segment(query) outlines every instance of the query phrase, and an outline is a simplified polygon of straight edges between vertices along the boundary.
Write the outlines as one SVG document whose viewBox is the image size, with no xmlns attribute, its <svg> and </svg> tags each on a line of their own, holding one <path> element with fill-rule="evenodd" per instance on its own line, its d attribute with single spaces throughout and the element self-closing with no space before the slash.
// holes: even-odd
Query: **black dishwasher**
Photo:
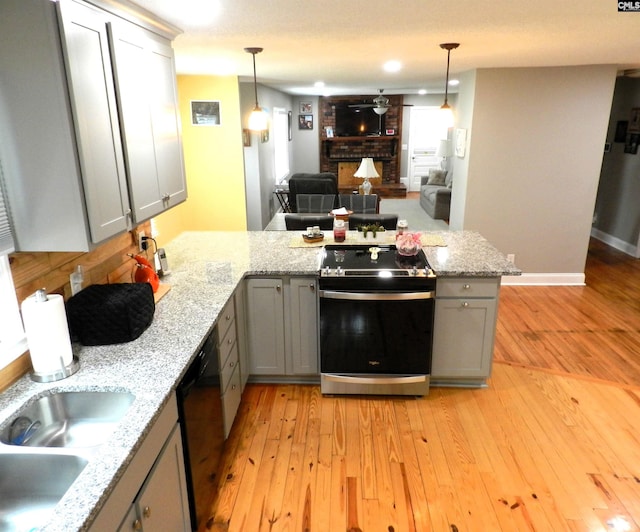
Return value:
<svg viewBox="0 0 640 532">
<path fill-rule="evenodd" d="M 217 341 L 215 329 L 206 339 L 177 388 L 178 405 L 182 435 L 192 528 L 196 530 L 201 522 L 208 518 L 209 512 L 217 491 L 218 477 L 217 473 L 224 447 L 224 435 Z"/>
</svg>

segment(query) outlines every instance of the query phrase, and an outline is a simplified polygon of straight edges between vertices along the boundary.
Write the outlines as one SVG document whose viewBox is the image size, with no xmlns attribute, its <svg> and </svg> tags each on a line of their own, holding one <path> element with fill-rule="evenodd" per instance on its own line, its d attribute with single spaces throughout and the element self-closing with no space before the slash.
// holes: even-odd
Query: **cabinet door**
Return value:
<svg viewBox="0 0 640 532">
<path fill-rule="evenodd" d="M 283 281 L 279 278 L 252 278 L 247 280 L 247 311 L 248 341 L 250 357 L 249 367 L 250 373 L 258 375 L 285 374 L 284 308 L 283 301 Z"/>
<path fill-rule="evenodd" d="M 291 366 L 288 373 L 297 374 L 319 374 L 318 359 L 318 313 L 317 282 L 315 278 L 291 278 L 290 285 L 290 308 Z"/>
<path fill-rule="evenodd" d="M 126 21 L 114 21 L 110 26 L 114 57 L 117 90 L 124 141 L 133 215 L 137 223 L 156 215 L 186 199 L 186 189 L 182 153 L 173 51 L 169 42 L 150 32 Z"/>
<path fill-rule="evenodd" d="M 179 427 L 176 426 L 143 485 L 135 502 L 136 518 L 131 522 L 132 511 L 127 515 L 128 519 L 123 522 L 120 530 L 136 530 L 134 523 L 141 522 L 143 531 L 165 530 L 180 531 L 190 530 L 190 525 L 188 503 L 184 473 L 183 453 Z"/>
<path fill-rule="evenodd" d="M 433 351 L 431 375 L 433 379 L 450 377 L 467 378 L 485 378 L 490 375 L 492 360 L 497 303 L 496 299 L 452 299 L 436 299 L 434 327 Z"/>
<path fill-rule="evenodd" d="M 130 228 L 131 222 L 123 153 L 120 134 L 112 69 L 107 32 L 107 19 L 104 13 L 87 5 L 70 0 L 62 0 L 58 3 L 62 22 L 64 47 L 72 110 L 74 117 L 84 192 L 92 242 L 97 243 Z"/>
<path fill-rule="evenodd" d="M 238 356 L 240 368 L 240 373 L 241 389 L 244 390 L 249 374 L 249 365 L 247 341 L 246 312 L 246 295 L 245 283 L 241 281 L 236 289 L 234 296 L 236 315 L 236 324 L 237 338 Z"/>
</svg>

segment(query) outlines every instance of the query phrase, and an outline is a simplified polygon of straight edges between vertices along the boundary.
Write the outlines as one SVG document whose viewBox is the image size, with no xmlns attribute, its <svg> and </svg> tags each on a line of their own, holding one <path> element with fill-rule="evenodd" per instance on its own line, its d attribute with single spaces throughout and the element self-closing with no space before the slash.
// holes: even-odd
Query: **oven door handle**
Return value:
<svg viewBox="0 0 640 532">
<path fill-rule="evenodd" d="M 421 292 L 349 292 L 338 291 L 318 290 L 319 298 L 362 301 L 399 301 L 416 300 L 431 299 L 435 297 L 435 292 L 431 291 Z"/>
</svg>

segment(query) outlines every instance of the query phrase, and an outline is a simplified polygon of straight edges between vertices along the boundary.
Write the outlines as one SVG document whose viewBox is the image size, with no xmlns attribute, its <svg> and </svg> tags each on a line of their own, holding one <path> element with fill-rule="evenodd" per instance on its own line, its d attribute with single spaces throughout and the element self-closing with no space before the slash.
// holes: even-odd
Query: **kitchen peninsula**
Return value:
<svg viewBox="0 0 640 532">
<path fill-rule="evenodd" d="M 297 233 L 275 231 L 271 232 L 185 232 L 166 246 L 172 273 L 164 280 L 173 287 L 157 305 L 153 323 L 136 341 L 121 345 L 90 347 L 75 346 L 81 369 L 68 379 L 48 384 L 37 384 L 26 376 L 0 395 L 0 422 L 4 423 L 31 397 L 52 390 L 126 390 L 135 394 L 135 400 L 113 435 L 92 459 L 59 503 L 46 529 L 50 531 L 89 530 L 105 504 L 112 504 L 113 494 L 149 434 L 153 432 L 162 411 L 174 401 L 174 390 L 202 342 L 220 318 L 222 310 L 247 276 L 313 276 L 317 274 L 319 248 L 291 248 L 290 243 Z M 438 278 L 456 281 L 462 279 L 498 279 L 503 275 L 518 275 L 520 271 L 477 232 L 438 232 L 447 246 L 425 248 L 426 255 Z"/>
</svg>

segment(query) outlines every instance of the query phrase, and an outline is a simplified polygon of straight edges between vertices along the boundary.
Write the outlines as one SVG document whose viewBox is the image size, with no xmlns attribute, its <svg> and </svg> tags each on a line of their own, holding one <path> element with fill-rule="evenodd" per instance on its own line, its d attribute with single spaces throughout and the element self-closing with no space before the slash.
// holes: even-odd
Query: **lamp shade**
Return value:
<svg viewBox="0 0 640 532">
<path fill-rule="evenodd" d="M 436 157 L 451 157 L 453 154 L 451 144 L 447 139 L 440 139 L 436 152 Z"/>
<path fill-rule="evenodd" d="M 379 177 L 374 165 L 373 158 L 362 158 L 361 164 L 357 170 L 354 174 L 354 177 L 363 178 L 370 178 Z"/>
<path fill-rule="evenodd" d="M 252 111 L 249 118 L 248 126 L 250 130 L 255 131 L 262 131 L 268 129 L 267 117 L 266 113 L 257 105 Z"/>
</svg>

